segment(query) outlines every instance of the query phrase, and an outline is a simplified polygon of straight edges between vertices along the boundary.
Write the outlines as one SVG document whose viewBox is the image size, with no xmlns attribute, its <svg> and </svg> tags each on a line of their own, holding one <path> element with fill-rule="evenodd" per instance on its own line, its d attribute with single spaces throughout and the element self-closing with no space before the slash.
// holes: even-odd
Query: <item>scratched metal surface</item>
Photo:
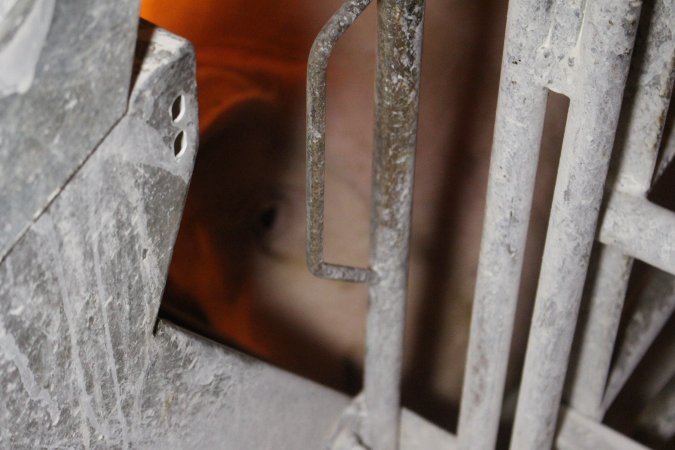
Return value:
<svg viewBox="0 0 675 450">
<path fill-rule="evenodd" d="M 3 447 L 31 448 L 79 444 L 86 446 L 125 444 L 138 437 L 148 410 L 146 379 L 155 351 L 149 343 L 170 256 L 193 163 L 197 141 L 197 129 L 193 55 L 187 42 L 158 31 L 154 36 L 135 82 L 129 110 L 41 215 L 31 222 L 27 231 L 11 250 L 0 266 L 0 372 L 2 394 L 0 398 L 0 441 Z M 187 106 L 181 121 L 174 123 L 169 109 L 176 96 L 184 92 Z M 187 147 L 179 158 L 174 155 L 173 137 L 182 130 L 187 137 Z"/>
<path fill-rule="evenodd" d="M 43 213 L 38 216 L 0 265 L 0 448 L 165 448 L 284 449 L 324 448 L 350 400 L 342 395 L 161 321 L 152 333 L 196 152 L 198 130 L 192 46 L 185 41 L 145 23 L 140 28 L 135 80 L 127 112 Z M 411 413 L 403 411 L 401 448 L 413 450 L 448 448 L 453 437 Z M 186 145 L 176 156 L 174 140 L 183 131 Z M 184 113 L 172 111 L 173 102 L 182 95 L 184 99 Z"/>
<path fill-rule="evenodd" d="M 0 15 L 0 143 L 0 232 L 0 262 L 27 229 L 34 217 L 42 211 L 126 110 L 132 59 L 138 21 L 139 0 L 77 0 L 65 1 L 43 0 L 19 0 Z"/>
</svg>

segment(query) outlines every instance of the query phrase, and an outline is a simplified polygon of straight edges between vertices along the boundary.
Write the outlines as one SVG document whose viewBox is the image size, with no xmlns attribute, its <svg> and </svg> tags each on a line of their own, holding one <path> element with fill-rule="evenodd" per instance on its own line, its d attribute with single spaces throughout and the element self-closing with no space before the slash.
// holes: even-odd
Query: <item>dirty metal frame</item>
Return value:
<svg viewBox="0 0 675 450">
<path fill-rule="evenodd" d="M 43 183 L 29 185 L 30 191 L 0 189 L 0 205 L 13 205 L 19 197 L 29 199 L 23 210 L 2 209 L 1 220 L 8 219 L 12 230 L 26 228 L 25 233 L 0 235 L 0 268 L 0 448 L 260 448 L 303 449 L 324 448 L 352 401 L 347 396 L 190 333 L 157 316 L 197 149 L 198 127 L 194 48 L 185 40 L 138 19 L 138 0 L 58 1 L 34 74 L 25 71 L 10 96 L 0 91 L 0 166 L 42 174 Z M 401 416 L 401 449 L 441 449 L 454 442 L 450 434 L 404 409 Z M 41 206 L 34 218 L 23 213 L 36 203 Z M 58 186 L 53 196 L 42 196 L 44 186 Z M 39 1 L 26 0 L 17 6 L 39 6 Z M 85 16 L 91 26 L 84 30 L 78 25 Z M 178 152 L 175 143 L 180 136 L 184 141 Z M 7 53 L 0 42 L 0 61 Z M 111 28 L 121 33 L 111 40 Z M 0 30 L 7 24 L 0 13 Z M 37 147 L 34 135 L 43 139 Z M 92 83 L 100 89 L 86 89 Z"/>
<path fill-rule="evenodd" d="M 460 449 L 493 449 L 496 439 L 514 318 L 548 89 L 570 97 L 570 105 L 531 327 L 510 448 L 525 449 L 549 448 L 553 441 L 577 319 L 617 127 L 642 2 L 585 1 L 553 2 L 549 9 L 532 0 L 510 2 L 485 220 L 458 433 Z M 673 83 L 674 43 L 672 37 L 674 7 L 656 0 L 641 54 L 644 60 L 639 73 L 634 74 L 632 98 L 624 105 L 620 159 L 614 171 L 599 234 L 598 272 L 587 288 L 590 311 L 580 329 L 567 400 L 570 408 L 599 423 L 618 389 L 605 384 L 633 257 L 669 272 L 667 285 L 675 272 L 673 246 L 675 214 L 644 199 L 651 185 Z M 640 340 L 643 353 L 664 322 L 657 320 L 637 333 L 652 336 Z M 629 448 L 635 443 L 625 440 L 619 448 Z"/>
<path fill-rule="evenodd" d="M 198 142 L 194 52 L 188 42 L 144 22 L 138 30 L 137 59 L 132 65 L 138 1 L 16 2 L 9 35 L 0 38 L 0 61 L 25 58 L 23 69 L 0 81 L 0 162 L 0 195 L 6 222 L 0 248 L 0 448 L 89 447 L 324 448 L 329 435 L 334 448 L 393 449 L 400 445 L 405 450 L 452 448 L 488 449 L 494 446 L 531 202 L 547 89 L 570 96 L 571 104 L 512 443 L 515 449 L 550 448 L 559 421 L 555 444 L 562 449 L 645 449 L 600 423 L 602 416 L 675 307 L 675 213 L 649 202 L 645 195 L 675 155 L 674 138 L 655 163 L 675 76 L 675 8 L 672 0 L 654 0 L 652 13 L 643 15 L 648 27 L 635 44 L 643 64 L 629 76 L 625 102 L 621 102 L 642 2 L 595 0 L 511 1 L 486 216 L 458 441 L 453 436 L 404 410 L 399 419 L 399 391 L 423 13 L 423 1 L 381 0 L 379 5 L 374 192 L 370 269 L 350 269 L 323 263 L 322 237 L 325 70 L 332 45 L 370 2 L 351 0 L 322 32 L 310 60 L 309 180 L 310 266 L 320 276 L 370 283 L 365 390 L 357 401 L 186 332 L 156 317 Z M 675 357 L 668 360 L 655 400 L 643 410 L 639 419 L 654 436 L 673 437 L 675 428 Z M 653 266 L 610 368 L 610 359 L 633 257 Z M 564 406 L 559 407 L 594 237 L 598 240 L 595 279 L 588 281 Z M 611 147 L 621 156 L 605 185 Z M 37 59 L 14 49 L 42 45 Z M 173 144 L 179 135 L 187 139 L 180 153 Z M 174 117 L 172 107 L 178 99 L 185 110 Z M 600 215 L 604 187 L 608 193 Z M 85 17 L 91 27 L 78 26 Z"/>
<path fill-rule="evenodd" d="M 510 1 L 486 208 L 458 432 L 458 449 L 494 449 L 501 415 L 502 401 L 548 93 L 554 91 L 571 98 L 511 442 L 511 449 L 551 448 L 557 430 L 560 448 L 591 448 L 600 444 L 610 448 L 644 448 L 600 424 L 602 417 L 675 306 L 675 213 L 648 202 L 645 195 L 672 159 L 673 150 L 666 149 L 657 168 L 657 158 L 675 76 L 675 7 L 662 0 L 655 0 L 639 49 L 643 64 L 626 85 L 642 5 L 641 1 L 583 0 L 542 2 L 534 0 Z M 312 50 L 308 67 L 307 172 L 308 265 L 314 274 L 323 278 L 370 283 L 370 306 L 368 318 L 363 441 L 374 449 L 396 448 L 398 393 L 406 286 L 410 201 L 417 104 L 420 34 L 396 35 L 406 30 L 389 15 L 392 5 L 420 6 L 417 24 L 421 26 L 421 2 L 380 1 L 376 124 L 370 269 L 333 265 L 323 261 L 323 206 L 326 70 L 330 53 L 337 40 L 371 1 L 347 2 L 323 29 Z M 633 257 L 667 273 L 655 272 L 628 330 L 628 339 L 619 350 L 618 363 L 609 368 Z M 660 411 L 672 417 L 673 381 L 663 388 L 664 399 L 643 414 L 648 418 Z M 389 91 L 387 74 L 408 75 L 402 90 Z M 598 241 L 595 276 L 584 287 L 596 236 Z M 606 185 L 616 132 L 619 159 Z M 669 430 L 673 423 L 663 418 L 655 429 Z M 561 407 L 569 364 L 571 368 L 565 399 L 568 407 Z M 585 295 L 584 308 L 577 328 L 580 305 Z M 415 61 L 410 67 L 396 65 L 401 61 Z M 402 164 L 395 164 L 399 154 L 407 156 Z M 576 330 L 578 346 L 571 352 Z M 601 215 L 605 187 L 608 195 Z M 395 116 L 401 106 L 407 114 Z"/>
<path fill-rule="evenodd" d="M 338 39 L 365 9 L 371 0 L 355 0 L 345 3 L 320 32 L 312 48 L 308 66 L 307 107 L 307 259 L 310 270 L 319 277 L 354 282 L 368 282 L 369 288 L 364 389 L 364 423 L 358 438 L 374 450 L 398 448 L 400 412 L 400 384 L 406 299 L 415 148 L 416 142 L 424 4 L 424 0 L 378 0 L 378 45 L 376 68 L 376 93 L 375 146 L 373 154 L 373 197 L 370 239 L 370 269 L 325 264 L 323 257 L 323 207 L 324 203 L 326 76 L 329 56 Z"/>
</svg>

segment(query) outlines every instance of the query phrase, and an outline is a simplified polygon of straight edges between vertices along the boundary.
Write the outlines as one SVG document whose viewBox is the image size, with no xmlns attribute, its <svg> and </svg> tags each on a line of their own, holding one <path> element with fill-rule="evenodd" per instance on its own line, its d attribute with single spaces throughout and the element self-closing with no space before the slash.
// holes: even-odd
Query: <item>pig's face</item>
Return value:
<svg viewBox="0 0 675 450">
<path fill-rule="evenodd" d="M 198 76 L 209 80 L 200 85 L 201 114 L 207 121 L 171 269 L 169 293 L 175 304 L 186 297 L 212 329 L 273 362 L 342 389 L 357 389 L 363 359 L 367 292 L 365 285 L 319 280 L 307 271 L 305 257 L 304 72 L 287 67 L 298 67 L 297 54 L 305 60 L 312 38 L 342 2 L 298 0 L 295 8 L 274 10 L 278 17 L 259 11 L 259 21 L 301 23 L 302 37 L 291 43 L 286 55 L 261 50 L 255 57 L 263 61 L 264 73 L 255 71 L 249 59 L 241 61 L 244 83 L 224 74 L 220 85 L 208 66 L 198 65 Z M 456 404 L 460 391 L 482 222 L 505 17 L 505 1 L 457 2 L 431 0 L 427 4 L 413 217 L 405 368 L 417 398 L 429 405 L 429 398 L 445 406 Z M 368 265 L 376 14 L 373 5 L 339 43 L 332 57 L 328 80 L 325 245 L 326 261 L 358 266 Z M 188 26 L 149 9 L 146 16 L 194 40 L 198 55 L 218 54 L 199 30 Z M 255 39 L 274 39 L 274 31 L 259 35 L 245 30 L 235 39 L 216 39 L 224 54 L 235 54 L 229 46 L 268 48 Z M 535 199 L 535 220 L 532 226 L 535 243 L 542 239 L 551 187 L 542 185 Z M 542 163 L 542 177 L 553 177 L 560 128 L 549 131 Z M 535 264 L 526 264 L 522 294 L 531 298 L 536 278 Z M 237 2 L 220 2 L 222 11 L 230 19 L 251 14 Z M 552 123 L 564 113 L 560 103 L 549 118 Z M 248 95 L 236 97 L 236 83 L 242 84 Z M 278 90 L 270 89 L 276 69 L 279 74 Z M 286 41 L 291 30 L 281 28 L 276 31 Z M 518 333 L 514 345 L 522 348 L 524 333 Z M 529 252 L 535 257 L 541 248 L 533 244 Z M 233 59 L 228 70 L 236 72 L 237 64 Z M 237 101 L 216 100 L 237 97 Z"/>
</svg>

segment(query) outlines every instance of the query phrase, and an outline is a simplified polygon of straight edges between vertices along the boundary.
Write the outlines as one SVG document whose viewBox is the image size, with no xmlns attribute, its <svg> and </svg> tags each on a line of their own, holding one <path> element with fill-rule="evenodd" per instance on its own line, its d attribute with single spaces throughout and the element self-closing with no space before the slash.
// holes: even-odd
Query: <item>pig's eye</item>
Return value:
<svg viewBox="0 0 675 450">
<path fill-rule="evenodd" d="M 254 233 L 259 240 L 264 244 L 269 244 L 271 239 L 278 233 L 281 224 L 283 211 L 283 201 L 275 195 L 260 203 L 256 210 L 251 218 L 253 222 Z"/>
<path fill-rule="evenodd" d="M 250 218 L 254 231 L 254 237 L 259 249 L 268 254 L 281 255 L 304 255 L 304 237 L 305 233 L 304 220 L 304 189 L 282 186 L 259 201 Z"/>
<path fill-rule="evenodd" d="M 274 227 L 277 221 L 278 211 L 278 206 L 275 204 L 271 204 L 265 206 L 260 212 L 258 218 L 258 225 L 261 232 L 265 234 L 271 231 Z"/>
<path fill-rule="evenodd" d="M 254 222 L 254 235 L 259 249 L 266 253 L 274 253 L 279 247 L 279 241 L 283 235 L 282 231 L 284 218 L 283 202 L 279 201 L 270 201 L 264 204 L 257 210 L 256 214 L 253 218 Z"/>
</svg>

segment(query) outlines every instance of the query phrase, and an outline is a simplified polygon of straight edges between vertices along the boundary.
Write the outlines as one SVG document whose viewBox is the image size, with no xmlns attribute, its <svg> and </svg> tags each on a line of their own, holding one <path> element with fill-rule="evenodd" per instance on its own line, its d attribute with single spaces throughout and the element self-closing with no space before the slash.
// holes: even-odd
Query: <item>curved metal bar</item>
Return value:
<svg viewBox="0 0 675 450">
<path fill-rule="evenodd" d="M 325 143 L 326 89 L 326 78 L 329 57 L 337 41 L 373 0 L 352 0 L 345 3 L 329 20 L 315 39 L 309 56 L 307 74 L 307 118 L 306 127 L 307 173 L 306 177 L 307 197 L 306 209 L 307 231 L 306 251 L 308 268 L 316 277 L 353 282 L 367 282 L 371 277 L 371 269 L 332 264 L 324 262 L 323 232 L 324 228 Z"/>
</svg>

